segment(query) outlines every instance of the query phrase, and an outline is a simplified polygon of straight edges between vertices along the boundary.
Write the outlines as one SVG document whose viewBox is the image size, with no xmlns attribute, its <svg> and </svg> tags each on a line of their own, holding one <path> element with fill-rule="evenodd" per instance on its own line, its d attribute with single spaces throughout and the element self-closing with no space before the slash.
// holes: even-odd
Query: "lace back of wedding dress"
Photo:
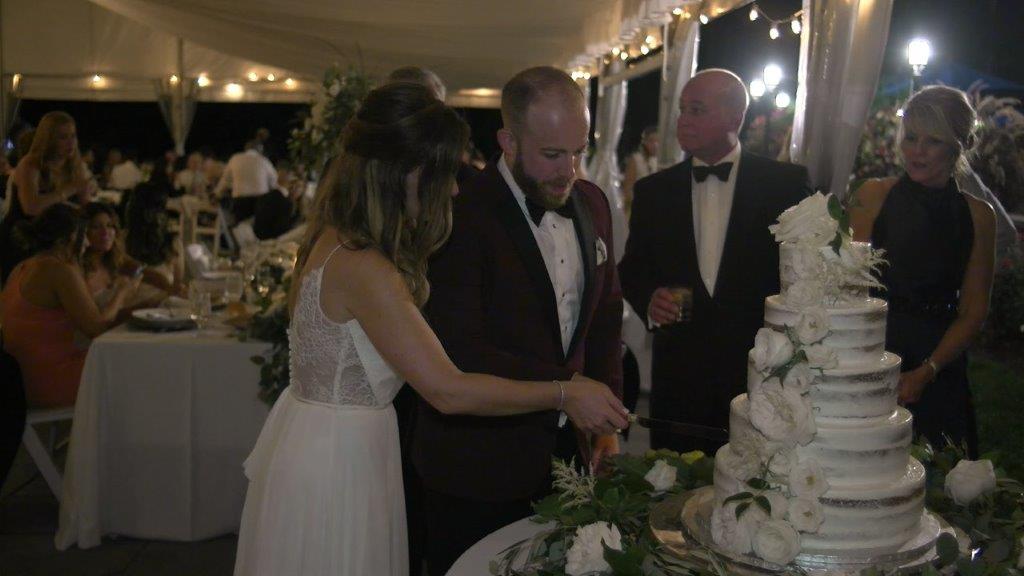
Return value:
<svg viewBox="0 0 1024 576">
<path fill-rule="evenodd" d="M 303 278 L 289 330 L 291 386 L 295 395 L 305 400 L 336 405 L 363 406 L 377 406 L 391 401 L 391 397 L 377 398 L 357 346 L 356 338 L 365 336 L 355 320 L 344 323 L 334 322 L 325 315 L 320 305 L 321 282 L 324 268 L 322 266 L 310 272 Z M 370 363 L 383 362 L 372 350 L 374 357 L 369 359 Z"/>
</svg>

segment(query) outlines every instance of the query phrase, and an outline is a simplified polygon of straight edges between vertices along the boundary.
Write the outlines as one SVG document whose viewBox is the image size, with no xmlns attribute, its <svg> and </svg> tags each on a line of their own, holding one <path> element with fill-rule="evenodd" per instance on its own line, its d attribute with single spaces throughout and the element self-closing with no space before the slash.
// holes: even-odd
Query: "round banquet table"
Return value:
<svg viewBox="0 0 1024 576">
<path fill-rule="evenodd" d="M 529 518 L 524 518 L 497 530 L 479 541 L 463 554 L 447 572 L 447 576 L 484 576 L 490 574 L 489 565 L 499 554 L 513 544 L 534 536 L 543 531 L 553 527 L 552 523 L 539 524 L 531 522 Z"/>
<path fill-rule="evenodd" d="M 95 339 L 89 349 L 78 393 L 64 476 L 56 546 L 64 550 L 76 543 L 83 548 L 99 545 L 104 534 L 181 541 L 199 540 L 233 532 L 238 530 L 247 484 L 242 465 L 254 445 L 269 409 L 258 397 L 260 370 L 250 359 L 268 348 L 264 342 L 239 342 L 223 328 L 210 327 L 200 335 L 193 331 L 157 333 L 141 331 L 122 326 Z"/>
</svg>

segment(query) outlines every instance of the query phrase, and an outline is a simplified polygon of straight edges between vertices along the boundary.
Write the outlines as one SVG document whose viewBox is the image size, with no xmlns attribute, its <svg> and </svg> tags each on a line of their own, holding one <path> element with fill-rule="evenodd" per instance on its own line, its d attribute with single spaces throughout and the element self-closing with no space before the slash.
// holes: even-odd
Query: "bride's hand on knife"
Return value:
<svg viewBox="0 0 1024 576">
<path fill-rule="evenodd" d="M 564 411 L 579 430 L 593 434 L 602 435 L 611 434 L 628 426 L 627 411 L 619 400 L 606 385 L 576 373 L 571 381 L 564 382 L 565 394 Z"/>
</svg>

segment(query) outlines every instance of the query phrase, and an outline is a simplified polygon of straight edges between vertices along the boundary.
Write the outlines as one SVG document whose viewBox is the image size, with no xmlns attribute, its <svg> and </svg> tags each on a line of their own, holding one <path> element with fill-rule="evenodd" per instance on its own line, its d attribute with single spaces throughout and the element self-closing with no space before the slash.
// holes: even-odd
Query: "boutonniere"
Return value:
<svg viewBox="0 0 1024 576">
<path fill-rule="evenodd" d="M 607 261 L 608 257 L 607 247 L 603 240 L 599 237 L 595 241 L 596 257 L 596 265 L 600 266 Z"/>
</svg>

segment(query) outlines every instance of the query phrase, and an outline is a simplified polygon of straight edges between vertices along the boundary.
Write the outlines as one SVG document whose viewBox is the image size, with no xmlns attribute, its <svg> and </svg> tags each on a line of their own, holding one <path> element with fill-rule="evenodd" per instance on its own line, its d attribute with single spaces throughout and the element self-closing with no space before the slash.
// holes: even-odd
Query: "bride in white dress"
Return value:
<svg viewBox="0 0 1024 576">
<path fill-rule="evenodd" d="M 425 277 L 427 257 L 443 243 L 450 229 L 454 176 L 469 128 L 421 85 L 393 84 L 372 91 L 344 133 L 342 154 L 334 160 L 318 192 L 315 211 L 295 270 L 290 321 L 291 384 L 275 405 L 244 468 L 250 483 L 241 524 L 235 568 L 235 575 L 408 576 L 404 499 L 397 425 L 391 401 L 404 380 L 442 412 L 493 416 L 562 409 L 581 430 L 602 435 L 627 426 L 624 407 L 605 385 L 580 376 L 565 382 L 525 382 L 458 371 L 419 312 L 429 292 Z"/>
</svg>

